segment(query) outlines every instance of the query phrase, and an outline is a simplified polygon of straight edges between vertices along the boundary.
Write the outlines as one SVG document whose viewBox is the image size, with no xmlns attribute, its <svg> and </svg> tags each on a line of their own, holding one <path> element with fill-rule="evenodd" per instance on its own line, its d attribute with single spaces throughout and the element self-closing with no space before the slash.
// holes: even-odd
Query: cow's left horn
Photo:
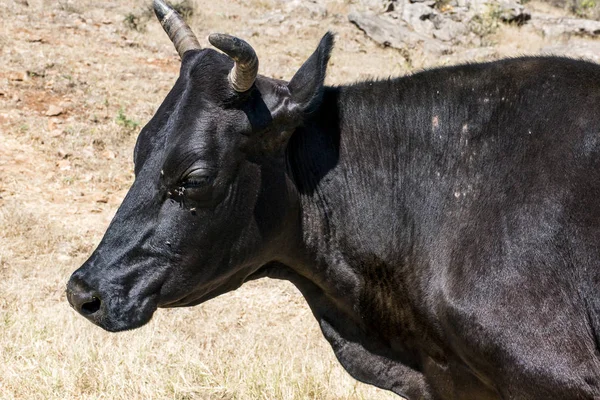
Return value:
<svg viewBox="0 0 600 400">
<path fill-rule="evenodd" d="M 184 53 L 190 50 L 202 49 L 196 37 L 191 29 L 179 14 L 171 7 L 162 0 L 154 0 L 154 11 L 165 31 L 174 45 L 181 58 L 183 58 Z"/>
<path fill-rule="evenodd" d="M 225 53 L 232 58 L 235 62 L 234 66 L 230 72 L 229 77 L 230 82 L 234 90 L 238 92 L 245 92 L 251 88 L 257 76 L 259 63 L 258 58 L 253 48 L 245 41 L 236 37 L 224 34 L 212 34 L 207 38 L 211 44 Z"/>
</svg>

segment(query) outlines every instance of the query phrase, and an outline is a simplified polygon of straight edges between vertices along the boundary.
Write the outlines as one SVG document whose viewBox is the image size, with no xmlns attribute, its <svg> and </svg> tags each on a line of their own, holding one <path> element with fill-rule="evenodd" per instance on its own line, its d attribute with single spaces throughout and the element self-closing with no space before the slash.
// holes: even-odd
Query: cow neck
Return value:
<svg viewBox="0 0 600 400">
<path fill-rule="evenodd" d="M 426 238 L 418 231 L 423 222 L 418 206 L 413 206 L 407 193 L 414 193 L 421 189 L 410 185 L 418 185 L 410 160 L 415 160 L 405 139 L 407 134 L 402 125 L 404 117 L 399 115 L 398 99 L 401 85 L 397 82 L 367 82 L 353 86 L 327 89 L 320 109 L 292 136 L 288 148 L 288 167 L 299 195 L 301 231 L 298 255 L 290 267 L 322 290 L 340 312 L 362 326 L 377 326 L 388 345 L 401 336 L 403 343 L 420 340 L 411 336 L 418 328 L 419 314 L 426 312 L 425 295 L 428 284 L 420 281 L 418 268 L 423 267 L 422 249 L 426 247 L 418 238 Z M 398 344 L 399 351 L 404 351 L 404 344 Z M 369 299 L 378 299 L 375 303 L 367 304 Z"/>
</svg>

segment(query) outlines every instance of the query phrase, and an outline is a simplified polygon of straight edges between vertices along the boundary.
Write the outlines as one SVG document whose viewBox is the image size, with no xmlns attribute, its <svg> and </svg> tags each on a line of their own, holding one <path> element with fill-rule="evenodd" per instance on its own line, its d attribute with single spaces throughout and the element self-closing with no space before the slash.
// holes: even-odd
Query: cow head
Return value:
<svg viewBox="0 0 600 400">
<path fill-rule="evenodd" d="M 286 148 L 289 136 L 321 102 L 326 67 L 333 40 L 332 34 L 325 35 L 317 49 L 288 83 L 257 75 L 258 61 L 254 51 L 245 41 L 226 35 L 210 35 L 209 41 L 226 54 L 210 49 L 201 49 L 195 36 L 177 13 L 160 0 L 154 0 L 155 11 L 182 58 L 180 76 L 153 118 L 141 131 L 134 150 L 135 180 L 98 247 L 91 256 L 71 277 L 67 286 L 67 297 L 72 306 L 91 321 L 110 331 L 133 329 L 148 322 L 156 308 L 194 305 L 238 287 L 262 266 L 274 260 L 290 245 L 298 227 L 298 201 L 293 182 L 286 170 Z"/>
</svg>

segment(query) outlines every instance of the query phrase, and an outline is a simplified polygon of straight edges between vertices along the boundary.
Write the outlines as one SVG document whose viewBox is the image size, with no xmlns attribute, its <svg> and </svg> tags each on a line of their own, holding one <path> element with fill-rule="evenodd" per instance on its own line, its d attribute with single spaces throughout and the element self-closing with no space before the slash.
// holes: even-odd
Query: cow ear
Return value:
<svg viewBox="0 0 600 400">
<path fill-rule="evenodd" d="M 302 113 L 309 113 L 319 106 L 323 95 L 323 87 L 326 73 L 327 65 L 334 42 L 334 34 L 328 31 L 323 37 L 314 53 L 306 61 L 296 73 L 291 80 L 288 85 L 291 98 L 292 107 L 298 107 Z"/>
</svg>

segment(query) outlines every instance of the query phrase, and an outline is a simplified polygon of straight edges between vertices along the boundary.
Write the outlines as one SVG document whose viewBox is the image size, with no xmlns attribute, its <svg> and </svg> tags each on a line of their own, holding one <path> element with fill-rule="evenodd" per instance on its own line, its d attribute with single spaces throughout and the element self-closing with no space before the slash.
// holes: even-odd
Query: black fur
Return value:
<svg viewBox="0 0 600 400">
<path fill-rule="evenodd" d="M 186 53 L 178 81 L 137 141 L 135 158 L 136 179 L 97 250 L 72 277 L 68 288 L 69 301 L 93 322 L 109 330 L 133 329 L 147 322 L 157 307 L 192 306 L 234 289 L 246 281 L 266 276 L 291 281 L 301 290 L 342 365 L 356 378 L 414 399 L 600 399 L 599 321 L 600 241 L 600 65 L 566 58 L 532 57 L 436 69 L 401 78 L 336 87 L 322 86 L 333 40 L 329 33 L 289 83 L 259 76 L 250 93 L 235 94 L 225 78 L 233 62 L 212 49 Z M 93 296 L 102 301 L 97 310 L 89 313 Z"/>
</svg>

